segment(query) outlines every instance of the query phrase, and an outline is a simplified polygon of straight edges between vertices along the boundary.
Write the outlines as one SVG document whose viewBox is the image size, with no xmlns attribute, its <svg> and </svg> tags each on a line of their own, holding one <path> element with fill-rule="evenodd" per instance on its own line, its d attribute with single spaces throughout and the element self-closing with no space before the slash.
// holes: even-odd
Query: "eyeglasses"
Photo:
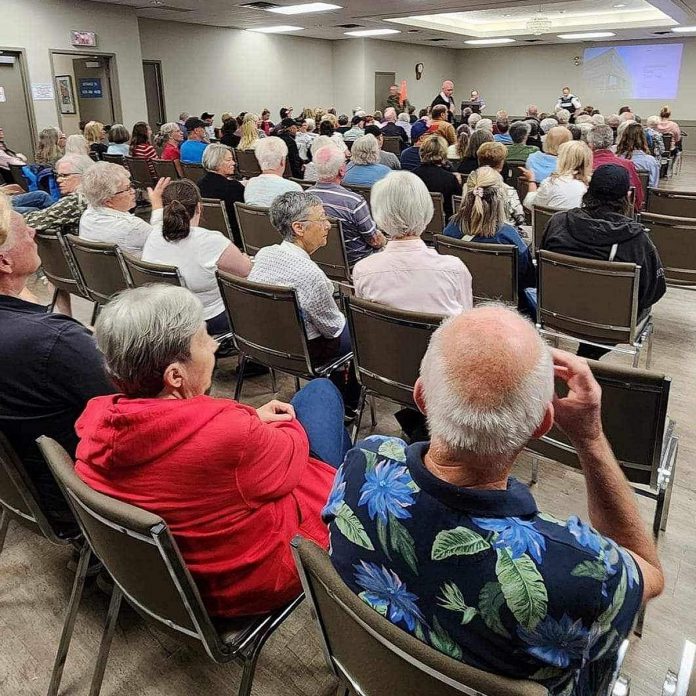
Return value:
<svg viewBox="0 0 696 696">
<path fill-rule="evenodd" d="M 323 224 L 329 223 L 330 225 L 330 221 L 328 217 L 324 216 L 324 217 L 313 219 L 306 219 L 296 221 L 298 222 L 315 222 Z"/>
<path fill-rule="evenodd" d="M 56 174 L 56 179 L 59 180 L 65 179 L 70 177 L 71 176 L 81 176 L 81 173 L 75 172 L 71 172 L 69 173 L 65 173 L 61 174 L 61 173 Z"/>
<path fill-rule="evenodd" d="M 114 197 L 123 193 L 130 192 L 135 190 L 135 186 L 131 183 L 128 187 L 113 194 Z"/>
</svg>

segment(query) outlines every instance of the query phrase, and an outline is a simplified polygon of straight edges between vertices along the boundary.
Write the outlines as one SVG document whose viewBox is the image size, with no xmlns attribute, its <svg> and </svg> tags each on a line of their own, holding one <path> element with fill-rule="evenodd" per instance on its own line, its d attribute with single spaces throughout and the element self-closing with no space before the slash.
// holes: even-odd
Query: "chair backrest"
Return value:
<svg viewBox="0 0 696 696">
<path fill-rule="evenodd" d="M 365 199 L 369 208 L 371 201 L 371 187 L 367 186 L 341 184 L 346 188 L 350 190 L 363 196 Z"/>
<path fill-rule="evenodd" d="M 185 285 L 177 267 L 176 266 L 153 263 L 144 261 L 136 256 L 124 251 L 120 251 L 121 257 L 129 277 L 130 283 L 133 287 L 140 287 L 146 285 L 157 283 L 169 284 L 184 287 Z"/>
<path fill-rule="evenodd" d="M 446 224 L 444 209 L 444 198 L 442 193 L 436 192 L 430 192 L 434 208 L 434 214 L 426 228 L 421 235 L 421 239 L 428 245 L 433 245 L 434 235 L 441 235 Z"/>
<path fill-rule="evenodd" d="M 147 160 L 127 156 L 123 158 L 127 167 L 131 174 L 131 179 L 136 188 L 143 189 L 150 187 L 154 187 L 155 183 L 149 164 Z"/>
<path fill-rule="evenodd" d="M 668 190 L 656 188 L 649 188 L 646 207 L 647 212 L 676 217 L 683 217 L 696 218 L 696 191 L 682 191 Z"/>
<path fill-rule="evenodd" d="M 666 422 L 671 380 L 663 374 L 625 366 L 590 360 L 590 367 L 602 390 L 602 401 L 601 412 L 604 431 L 616 457 L 628 480 L 634 483 L 656 487 L 659 475 L 659 469 Z M 570 442 L 560 429 L 554 427 L 548 434 L 539 440 L 529 440 L 528 449 L 554 460 L 576 468 L 580 466 L 578 457 Z M 556 392 L 560 397 L 567 395 L 567 386 L 561 380 L 557 380 Z"/>
<path fill-rule="evenodd" d="M 253 360 L 283 372 L 299 375 L 312 375 L 312 370 L 307 345 L 307 336 L 294 288 L 257 283 L 219 271 L 216 275 L 237 348 Z"/>
<path fill-rule="evenodd" d="M 312 255 L 312 259 L 324 272 L 330 280 L 334 281 L 351 283 L 351 272 L 348 261 L 343 233 L 342 224 L 340 220 L 333 219 L 331 222 L 331 227 L 328 233 L 326 245 L 317 249 Z"/>
<path fill-rule="evenodd" d="M 22 170 L 23 165 L 17 164 L 10 164 L 9 166 L 12 177 L 14 183 L 18 185 L 24 189 L 24 191 L 29 191 L 29 185 L 27 180 Z"/>
<path fill-rule="evenodd" d="M 261 169 L 255 154 L 254 150 L 245 150 L 235 149 L 234 151 L 237 163 L 237 170 L 239 174 L 246 178 L 249 178 L 257 176 L 261 174 Z"/>
<path fill-rule="evenodd" d="M 306 598 L 313 610 L 321 636 L 325 657 L 333 670 L 344 680 L 358 688 L 353 692 L 366 696 L 383 696 L 390 694 L 402 696 L 547 696 L 547 690 L 538 683 L 507 678 L 484 672 L 446 655 L 425 644 L 375 611 L 350 590 L 335 570 L 327 553 L 313 542 L 296 536 L 291 544 Z"/>
<path fill-rule="evenodd" d="M 157 178 L 169 178 L 173 180 L 179 179 L 180 177 L 179 173 L 173 160 L 153 159 L 152 161 Z"/>
<path fill-rule="evenodd" d="M 105 303 L 116 293 L 129 288 L 129 282 L 128 273 L 123 264 L 118 245 L 85 240 L 72 234 L 67 234 L 65 238 L 72 258 L 80 274 L 86 293 L 90 300 L 99 304 Z"/>
<path fill-rule="evenodd" d="M 205 170 L 201 164 L 197 163 L 187 163 L 181 162 L 180 166 L 182 167 L 183 177 L 197 184 L 204 175 L 205 174 Z"/>
<path fill-rule="evenodd" d="M 112 154 L 106 154 L 106 153 L 102 155 L 102 160 L 106 162 L 117 164 L 126 167 L 124 155 Z"/>
<path fill-rule="evenodd" d="M 538 251 L 541 247 L 543 236 L 546 226 L 551 218 L 558 210 L 549 207 L 539 206 L 535 204 L 532 210 L 532 220 L 533 236 L 534 250 Z"/>
<path fill-rule="evenodd" d="M 649 235 L 656 247 L 665 272 L 665 277 L 668 284 L 687 286 L 696 286 L 696 218 L 684 218 L 648 213 L 641 213 L 640 220 L 649 230 Z"/>
<path fill-rule="evenodd" d="M 668 154 L 672 147 L 673 135 L 670 133 L 662 133 L 662 137 L 665 150 L 665 154 Z"/>
<path fill-rule="evenodd" d="M 496 300 L 517 305 L 518 299 L 518 251 L 515 245 L 491 244 L 460 240 L 441 235 L 435 235 L 435 247 L 438 253 L 452 255 L 461 259 L 472 275 L 472 286 L 474 302 L 489 300 Z"/>
<path fill-rule="evenodd" d="M 505 182 L 514 188 L 518 193 L 521 199 L 523 198 L 526 191 L 526 186 L 521 178 L 521 174 L 520 167 L 525 167 L 526 163 L 525 161 L 506 160 L 505 164 L 504 173 L 506 174 L 505 178 Z"/>
<path fill-rule="evenodd" d="M 219 231 L 233 243 L 235 243 L 224 202 L 218 199 L 202 198 L 202 213 L 200 219 L 200 226 L 206 229 Z"/>
<path fill-rule="evenodd" d="M 61 232 L 57 230 L 55 233 L 47 232 L 36 232 L 35 239 L 45 275 L 55 288 L 78 296 L 87 297 L 83 286 L 81 277 L 70 252 L 67 248 L 67 244 Z"/>
<path fill-rule="evenodd" d="M 132 605 L 149 618 L 159 622 L 166 628 L 202 642 L 209 655 L 215 660 L 223 650 L 220 640 L 204 607 L 198 590 L 182 558 L 175 541 L 166 524 L 159 516 L 97 492 L 82 481 L 75 472 L 72 460 L 62 447 L 50 438 L 42 436 L 37 442 L 53 474 L 64 492 L 91 547 L 115 582 Z"/>
<path fill-rule="evenodd" d="M 461 206 L 463 198 L 461 195 L 455 195 L 453 196 L 452 197 L 452 205 L 453 213 L 455 213 L 456 214 Z"/>
<path fill-rule="evenodd" d="M 268 212 L 268 208 L 236 202 L 234 206 L 243 247 L 244 251 L 250 255 L 255 255 L 259 249 L 281 242 L 281 236 L 271 223 Z"/>
<path fill-rule="evenodd" d="M 426 351 L 432 334 L 442 321 L 442 316 L 399 310 L 366 300 L 349 296 L 344 298 L 347 319 L 349 323 L 356 371 L 361 384 L 374 393 L 406 406 L 413 406 L 412 390 L 419 373 L 420 363 Z"/>
<path fill-rule="evenodd" d="M 308 189 L 314 186 L 315 182 L 310 181 L 293 177 L 288 177 L 290 181 L 292 181 L 299 184 L 303 189 L 304 190 Z"/>
<path fill-rule="evenodd" d="M 398 136 L 383 136 L 383 140 L 382 149 L 383 151 L 395 154 L 398 158 L 401 152 L 401 147 L 402 139 Z"/>
<path fill-rule="evenodd" d="M 32 482 L 16 452 L 2 432 L 0 432 L 0 509 L 23 526 L 37 534 L 44 536 L 50 541 L 57 544 L 69 543 L 68 539 L 61 539 L 55 532 L 41 508 L 40 500 Z"/>
<path fill-rule="evenodd" d="M 604 343 L 631 343 L 635 340 L 640 266 L 630 263 L 591 260 L 540 250 L 538 257 L 538 302 L 537 321 L 541 327 L 583 339 Z"/>
<path fill-rule="evenodd" d="M 649 184 L 649 172 L 645 171 L 637 171 L 637 174 L 640 181 L 643 195 L 643 206 L 645 206 L 647 201 Z"/>
</svg>

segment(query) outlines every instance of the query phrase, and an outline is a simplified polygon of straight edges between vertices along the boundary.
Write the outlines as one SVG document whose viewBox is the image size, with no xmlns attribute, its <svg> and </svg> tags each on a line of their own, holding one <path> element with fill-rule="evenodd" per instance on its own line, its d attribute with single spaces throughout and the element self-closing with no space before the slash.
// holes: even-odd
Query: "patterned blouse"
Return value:
<svg viewBox="0 0 696 696">
<path fill-rule="evenodd" d="M 441 652 L 485 671 L 541 682 L 555 696 L 595 696 L 611 678 L 618 647 L 630 632 L 641 603 L 643 583 L 641 572 L 629 553 L 575 517 L 563 521 L 538 511 L 528 487 L 510 477 L 507 490 L 478 490 L 456 487 L 432 475 L 422 463 L 429 443 L 423 442 L 408 446 L 397 438 L 371 436 L 355 445 L 338 471 L 323 517 L 330 529 L 332 562 L 344 581 L 366 603 L 390 621 Z"/>
<path fill-rule="evenodd" d="M 74 227 L 74 230 L 66 230 L 76 234 L 80 219 L 87 206 L 87 200 L 79 193 L 73 193 L 63 197 L 48 208 L 30 213 L 25 216 L 26 223 L 39 232 L 44 232 L 50 230 L 51 232 L 60 231 L 65 227 Z"/>
</svg>

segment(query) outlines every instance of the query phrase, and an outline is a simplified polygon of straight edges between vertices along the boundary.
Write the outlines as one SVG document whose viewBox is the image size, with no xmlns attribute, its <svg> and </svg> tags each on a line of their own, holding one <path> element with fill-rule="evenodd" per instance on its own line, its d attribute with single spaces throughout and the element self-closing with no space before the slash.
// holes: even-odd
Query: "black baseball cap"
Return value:
<svg viewBox="0 0 696 696">
<path fill-rule="evenodd" d="M 201 115 L 201 119 L 210 119 L 214 118 L 214 114 L 208 113 L 209 112 L 205 112 Z"/>
<path fill-rule="evenodd" d="M 280 124 L 281 128 L 287 128 L 300 125 L 302 123 L 292 118 L 283 118 Z"/>
<path fill-rule="evenodd" d="M 189 118 L 185 121 L 184 126 L 187 131 L 191 131 L 197 128 L 205 128 L 208 124 L 199 118 L 194 116 Z"/>
<path fill-rule="evenodd" d="M 364 116 L 354 116 L 351 121 L 352 125 L 356 125 L 360 123 L 360 122 L 364 122 L 365 118 Z"/>
<path fill-rule="evenodd" d="M 613 164 L 599 166 L 593 173 L 589 185 L 588 191 L 594 198 L 607 201 L 614 201 L 619 200 L 627 195 L 631 185 L 629 174 L 625 168 L 619 165 Z"/>
</svg>

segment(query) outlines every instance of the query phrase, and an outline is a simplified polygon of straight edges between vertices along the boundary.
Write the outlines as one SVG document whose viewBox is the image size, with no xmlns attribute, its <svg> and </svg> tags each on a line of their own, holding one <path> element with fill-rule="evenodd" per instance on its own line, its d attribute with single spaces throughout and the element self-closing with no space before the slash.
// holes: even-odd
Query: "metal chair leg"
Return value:
<svg viewBox="0 0 696 696">
<path fill-rule="evenodd" d="M 0 518 L 0 554 L 3 548 L 9 524 L 9 516 L 4 509 Z"/>
<path fill-rule="evenodd" d="M 55 696 L 58 692 L 73 632 L 74 626 L 83 592 L 86 576 L 91 555 L 91 551 L 86 540 L 81 549 L 71 594 L 60 640 L 51 676 L 47 696 Z"/>
<path fill-rule="evenodd" d="M 239 363 L 238 368 L 237 379 L 235 389 L 234 400 L 239 401 L 241 395 L 244 377 L 244 372 L 247 361 L 247 357 L 245 354 L 241 354 Z"/>
<path fill-rule="evenodd" d="M 253 655 L 244 662 L 243 672 L 240 687 L 238 692 L 238 696 L 250 696 L 254 678 L 257 660 L 260 653 L 260 649 L 255 651 Z"/>
<path fill-rule="evenodd" d="M 92 327 L 95 323 L 98 316 L 100 312 L 101 307 L 98 302 L 94 303 L 93 311 L 91 317 L 90 324 Z"/>
<path fill-rule="evenodd" d="M 653 341 L 654 333 L 654 329 L 651 329 L 650 334 L 648 338 L 647 352 L 646 359 L 646 369 L 650 369 L 652 362 Z"/>
<path fill-rule="evenodd" d="M 103 680 L 105 670 L 115 629 L 123 595 L 118 586 L 114 584 L 113 590 L 105 624 L 96 664 L 90 688 L 89 696 L 99 696 Z"/>
<path fill-rule="evenodd" d="M 276 374 L 274 369 L 271 369 L 270 372 L 271 384 L 272 388 L 272 392 L 275 394 L 277 393 Z"/>
<path fill-rule="evenodd" d="M 296 392 L 300 390 L 301 386 L 300 385 L 300 381 L 299 377 L 295 376 L 294 379 L 295 390 Z"/>
<path fill-rule="evenodd" d="M 634 629 L 634 633 L 637 637 L 642 638 L 643 632 L 643 628 L 645 617 L 646 609 L 646 605 L 643 605 L 639 613 Z"/>
<path fill-rule="evenodd" d="M 375 398 L 373 395 L 369 400 L 370 411 L 371 417 L 371 424 L 373 430 L 377 425 L 375 407 Z"/>
<path fill-rule="evenodd" d="M 366 390 L 363 386 L 361 389 L 357 407 L 357 415 L 354 422 L 352 434 L 351 438 L 354 445 L 356 443 L 361 423 L 365 405 L 366 395 Z"/>
<path fill-rule="evenodd" d="M 531 472 L 530 485 L 535 485 L 538 481 L 539 463 L 539 459 L 533 456 L 531 468 Z"/>
<path fill-rule="evenodd" d="M 632 364 L 633 368 L 638 368 L 639 364 L 640 356 L 641 346 L 636 346 Z"/>
</svg>

